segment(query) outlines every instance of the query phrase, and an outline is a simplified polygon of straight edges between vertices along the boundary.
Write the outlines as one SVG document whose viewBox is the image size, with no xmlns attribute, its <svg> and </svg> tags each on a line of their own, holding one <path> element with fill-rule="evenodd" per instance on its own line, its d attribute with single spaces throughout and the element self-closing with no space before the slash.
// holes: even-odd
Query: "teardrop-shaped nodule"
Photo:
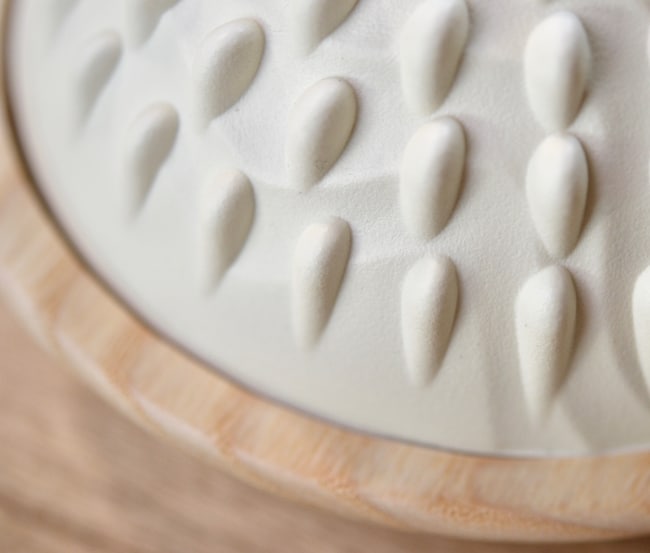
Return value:
<svg viewBox="0 0 650 553">
<path fill-rule="evenodd" d="M 322 41 L 342 24 L 359 0 L 291 0 L 289 4 L 290 16 L 298 47 L 301 53 L 307 54 L 314 50 Z"/>
<path fill-rule="evenodd" d="M 199 230 L 201 277 L 205 285 L 205 289 L 209 291 L 217 284 L 239 255 L 247 240 L 254 220 L 255 210 L 255 194 L 249 179 L 239 170 L 229 170 L 221 173 L 206 183 L 201 190 L 199 209 Z"/>
<path fill-rule="evenodd" d="M 299 239 L 293 258 L 292 277 L 292 307 L 294 334 L 298 343 L 303 347 L 309 348 L 317 343 L 330 318 L 333 309 L 338 297 L 341 284 L 347 268 L 350 254 L 352 237 L 348 223 L 340 219 L 332 217 L 308 227 Z"/>
<path fill-rule="evenodd" d="M 535 29 L 530 36 L 525 51 L 525 82 L 530 104 L 540 124 L 549 132 L 566 129 L 575 119 L 584 99 L 590 70 L 591 56 L 588 37 L 582 23 L 572 12 L 560 11 L 550 16 Z"/>
<path fill-rule="evenodd" d="M 634 331 L 638 357 L 646 384 L 650 393 L 650 266 L 638 278 L 635 284 L 633 295 L 633 311 Z"/>
<path fill-rule="evenodd" d="M 158 25 L 162 16 L 178 2 L 178 0 L 124 0 L 123 9 L 125 35 L 127 43 L 132 46 L 138 46 L 145 42 L 152 34 Z"/>
<path fill-rule="evenodd" d="M 357 99 L 354 89 L 344 79 L 328 78 L 317 83 L 307 90 L 294 106 L 289 123 L 286 151 L 286 160 L 289 185 L 297 190 L 305 190 L 318 183 L 330 170 L 338 160 L 348 144 L 357 119 Z"/>
<path fill-rule="evenodd" d="M 568 134 L 557 134 L 549 137 L 538 147 L 528 166 L 526 187 L 529 204 L 533 221 L 540 237 L 550 255 L 556 257 L 563 257 L 569 254 L 575 246 L 582 229 L 589 183 L 589 176 L 587 160 L 582 146 L 576 138 Z"/>
<path fill-rule="evenodd" d="M 74 108 L 80 121 L 82 121 L 89 115 L 97 100 L 115 72 L 122 54 L 122 47 L 119 35 L 113 31 L 104 31 L 91 38 L 82 50 L 81 55 L 77 69 L 75 103 Z"/>
<path fill-rule="evenodd" d="M 48 26 L 52 34 L 54 35 L 79 2 L 79 0 L 47 0 L 41 8 L 45 16 L 45 20 L 48 22 Z"/>
<path fill-rule="evenodd" d="M 452 118 L 445 117 L 427 124 L 418 130 L 406 147 L 402 163 L 400 185 L 400 200 L 403 219 L 406 226 L 413 236 L 428 240 L 436 236 L 446 225 L 456 204 L 461 186 L 466 156 L 466 146 L 464 133 L 460 124 Z"/>
<path fill-rule="evenodd" d="M 226 24 L 213 31 L 203 42 L 194 62 L 193 68 L 195 109 L 197 121 L 200 125 L 206 125 L 232 107 L 241 98 L 251 85 L 258 72 L 265 49 L 265 38 L 264 31 L 258 22 L 252 19 L 239 19 Z"/>
<path fill-rule="evenodd" d="M 427 115 L 433 112 L 443 103 L 454 81 L 467 41 L 469 29 L 469 14 L 464 0 L 424 0 L 415 10 L 406 23 L 401 34 L 400 47 L 402 86 L 407 106 L 414 112 Z"/>
<path fill-rule="evenodd" d="M 125 175 L 129 187 L 130 203 L 130 209 L 135 212 L 141 208 L 162 166 L 170 154 L 175 143 L 179 127 L 179 119 L 176 109 L 167 103 L 160 102 L 151 105 L 142 111 L 135 119 L 129 129 L 125 142 Z"/>
<path fill-rule="evenodd" d="M 577 303 L 575 287 L 571 276 L 567 270 L 559 266 L 550 266 L 530 278 L 521 289 L 516 302 L 515 319 L 522 381 L 525 398 L 531 417 L 536 421 L 540 421 L 545 417 L 564 378 L 573 352 Z"/>
<path fill-rule="evenodd" d="M 456 317 L 458 297 L 458 280 L 456 270 L 452 262 L 447 257 L 438 256 L 421 259 L 411 268 L 403 282 L 401 307 L 402 335 L 408 378 L 414 386 L 424 386 L 434 378 L 446 354 Z"/>
</svg>

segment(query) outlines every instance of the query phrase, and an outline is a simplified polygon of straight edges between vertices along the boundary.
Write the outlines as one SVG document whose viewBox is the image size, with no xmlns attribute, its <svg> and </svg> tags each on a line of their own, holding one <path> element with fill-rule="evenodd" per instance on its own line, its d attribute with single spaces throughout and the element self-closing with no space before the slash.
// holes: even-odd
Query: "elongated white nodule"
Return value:
<svg viewBox="0 0 650 553">
<path fill-rule="evenodd" d="M 128 45 L 136 47 L 146 42 L 155 30 L 165 12 L 172 8 L 179 0 L 123 0 L 123 14 L 126 40 Z"/>
<path fill-rule="evenodd" d="M 39 7 L 48 24 L 47 26 L 51 35 L 55 35 L 60 29 L 67 18 L 79 3 L 79 0 L 46 0 L 42 2 L 43 5 Z"/>
<path fill-rule="evenodd" d="M 143 204 L 162 166 L 170 154 L 175 143 L 179 127 L 179 119 L 176 109 L 169 104 L 161 102 L 151 105 L 141 112 L 132 123 L 126 138 L 125 149 L 125 174 L 131 198 L 131 210 L 136 213 Z"/>
<path fill-rule="evenodd" d="M 104 31 L 92 37 L 83 48 L 77 69 L 75 102 L 74 108 L 80 123 L 88 117 L 98 99 L 110 81 L 118 66 L 122 53 L 122 47 L 119 35 L 113 31 Z"/>
<path fill-rule="evenodd" d="M 343 23 L 359 0 L 290 0 L 288 7 L 297 44 L 301 53 L 307 54 L 316 49 L 320 43 Z"/>
<path fill-rule="evenodd" d="M 638 357 L 647 387 L 650 393 L 650 268 L 648 268 L 638 278 L 635 285 L 633 295 L 633 316 L 635 337 Z"/>
<path fill-rule="evenodd" d="M 413 236 L 428 240 L 434 238 L 446 225 L 456 204 L 461 186 L 466 157 L 466 147 L 463 129 L 457 121 L 449 117 L 445 117 L 427 124 L 418 130 L 405 149 L 401 170 L 400 199 L 402 215 L 405 225 Z"/>
<path fill-rule="evenodd" d="M 402 86 L 407 106 L 416 113 L 427 115 L 436 110 L 445 100 L 454 81 L 467 41 L 469 30 L 469 14 L 464 0 L 424 0 L 415 10 L 403 28 L 400 41 Z"/>
<path fill-rule="evenodd" d="M 319 182 L 330 170 L 338 160 L 348 144 L 357 119 L 357 98 L 353 88 L 344 79 L 328 78 L 317 83 L 307 90 L 294 106 L 289 124 L 286 152 L 287 173 L 290 186 L 299 190 L 306 190 Z"/>
<path fill-rule="evenodd" d="M 446 354 L 456 317 L 458 298 L 458 276 L 454 265 L 448 258 L 441 256 L 422 258 L 409 271 L 402 285 L 401 318 L 403 343 L 408 377 L 413 385 L 424 386 L 433 379 L 440 367 Z"/>
<path fill-rule="evenodd" d="M 588 37 L 581 22 L 573 13 L 561 11 L 553 14 L 537 26 L 530 36 L 525 51 L 525 82 L 530 104 L 540 124 L 549 132 L 566 129 L 574 120 L 581 106 L 585 95 L 590 69 L 591 55 Z"/>
<path fill-rule="evenodd" d="M 240 170 L 230 170 L 222 172 L 206 182 L 201 190 L 199 212 L 200 273 L 204 288 L 208 292 L 217 285 L 223 276 L 240 254 L 248 238 L 255 217 L 255 195 L 251 182 Z"/>
<path fill-rule="evenodd" d="M 297 342 L 302 346 L 308 348 L 314 346 L 318 341 L 329 320 L 338 297 L 341 284 L 346 271 L 350 255 L 352 236 L 348 223 L 338 218 L 329 218 L 307 228 L 299 239 L 293 258 L 292 277 L 292 305 L 294 332 Z"/>
<path fill-rule="evenodd" d="M 516 326 L 521 374 L 525 399 L 532 418 L 539 422 L 545 417 L 566 373 L 573 351 L 577 303 L 575 287 L 571 276 L 567 270 L 559 266 L 550 266 L 530 278 L 520 291 L 516 304 Z"/>
<path fill-rule="evenodd" d="M 206 37 L 201 45 L 193 65 L 194 93 L 196 120 L 200 126 L 208 125 L 212 120 L 220 116 L 238 102 L 251 85 L 257 74 L 265 51 L 265 34 L 259 23 L 253 19 L 246 18 L 233 21 L 218 28 Z"/>
<path fill-rule="evenodd" d="M 534 153 L 528 167 L 526 188 L 531 215 L 537 231 L 549 254 L 559 258 L 567 255 L 574 249 L 582 228 L 589 183 L 589 176 L 587 160 L 582 146 L 576 138 L 567 134 L 557 134 L 547 138 Z"/>
</svg>

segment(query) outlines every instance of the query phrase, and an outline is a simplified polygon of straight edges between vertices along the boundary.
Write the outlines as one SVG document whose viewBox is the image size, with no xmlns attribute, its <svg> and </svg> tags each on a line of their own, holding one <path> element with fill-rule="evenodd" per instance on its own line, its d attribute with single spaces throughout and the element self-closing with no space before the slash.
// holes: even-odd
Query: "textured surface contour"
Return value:
<svg viewBox="0 0 650 553">
<path fill-rule="evenodd" d="M 119 0 L 23 0 L 12 8 L 10 82 L 21 140 L 46 199 L 80 251 L 119 295 L 155 328 L 233 379 L 272 398 L 348 427 L 433 446 L 489 453 L 570 454 L 647 446 L 650 442 L 649 350 L 650 189 L 648 179 L 650 71 L 646 53 L 650 15 L 646 1 L 397 0 L 270 2 L 262 0 Z"/>
</svg>

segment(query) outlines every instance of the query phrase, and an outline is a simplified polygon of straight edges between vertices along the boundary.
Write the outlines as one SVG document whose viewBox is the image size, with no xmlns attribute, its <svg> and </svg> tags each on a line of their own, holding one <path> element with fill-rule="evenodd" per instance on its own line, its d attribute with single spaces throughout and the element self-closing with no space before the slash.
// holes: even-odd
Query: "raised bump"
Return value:
<svg viewBox="0 0 650 553">
<path fill-rule="evenodd" d="M 422 258 L 409 270 L 402 286 L 401 318 L 402 322 L 402 335 L 408 379 L 415 386 L 425 386 L 434 378 L 445 357 L 456 318 L 458 295 L 458 280 L 455 266 L 448 258 L 441 256 Z"/>
<path fill-rule="evenodd" d="M 141 208 L 160 170 L 170 154 L 175 143 L 179 127 L 179 120 L 177 112 L 174 107 L 166 103 L 160 102 L 151 105 L 143 110 L 132 123 L 127 134 L 125 145 L 125 173 L 131 198 L 131 209 L 136 211 Z"/>
<path fill-rule="evenodd" d="M 571 276 L 567 270 L 559 266 L 550 266 L 530 278 L 520 290 L 516 304 L 516 328 L 521 372 L 524 394 L 529 412 L 534 421 L 540 421 L 546 416 L 565 375 L 573 352 L 577 303 L 575 287 Z"/>
<path fill-rule="evenodd" d="M 403 28 L 400 41 L 402 86 L 407 106 L 414 112 L 427 115 L 436 110 L 444 101 L 454 81 L 467 41 L 469 29 L 469 14 L 464 0 L 424 0 L 414 11 Z"/>
<path fill-rule="evenodd" d="M 44 7 L 47 19 L 50 24 L 52 32 L 56 32 L 79 1 L 80 0 L 49 0 L 48 4 Z"/>
<path fill-rule="evenodd" d="M 79 119 L 83 120 L 88 116 L 102 92 L 109 82 L 117 67 L 122 55 L 122 48 L 119 35 L 113 31 L 103 31 L 90 39 L 82 49 L 75 81 L 76 92 L 75 97 L 75 110 L 77 110 Z"/>
<path fill-rule="evenodd" d="M 334 78 L 327 78 L 310 87 L 296 103 L 293 108 L 289 123 L 286 151 L 286 159 L 288 178 L 291 187 L 301 190 L 305 190 L 318 183 L 330 170 L 338 160 L 347 146 L 357 120 L 357 99 L 354 89 L 345 80 Z"/>
<path fill-rule="evenodd" d="M 340 287 L 346 271 L 350 255 L 352 236 L 348 223 L 338 218 L 332 217 L 308 227 L 299 239 L 293 258 L 292 275 L 292 310 L 294 334 L 297 342 L 303 347 L 308 348 L 312 347 L 317 343 L 329 320 L 339 294 Z"/>
<path fill-rule="evenodd" d="M 265 37 L 263 28 L 254 19 L 240 19 L 228 23 L 218 28 L 206 37 L 202 44 L 194 62 L 193 71 L 196 116 L 199 123 L 205 125 L 221 115 L 237 103 L 251 85 L 257 74 L 262 60 L 265 48 Z"/>
<path fill-rule="evenodd" d="M 219 283 L 223 276 L 240 254 L 248 238 L 254 220 L 255 210 L 255 194 L 249 179 L 240 170 L 228 170 L 218 175 L 205 184 L 201 191 L 199 209 L 199 231 L 201 276 L 208 291 Z"/>
<path fill-rule="evenodd" d="M 174 6 L 179 0 L 123 0 L 125 36 L 128 44 L 134 46 L 138 46 L 146 42 L 156 29 L 163 14 Z"/>
<path fill-rule="evenodd" d="M 307 54 L 314 50 L 320 43 L 343 23 L 357 4 L 358 0 L 291 0 L 289 5 L 290 15 L 295 31 L 296 39 L 299 49 L 302 53 Z"/>
<path fill-rule="evenodd" d="M 586 92 L 591 60 L 591 55 L 588 37 L 582 23 L 572 12 L 560 11 L 546 18 L 531 34 L 525 49 L 525 83 L 530 104 L 539 123 L 549 132 L 567 128 L 574 120 L 582 104 Z"/>
<path fill-rule="evenodd" d="M 446 225 L 457 202 L 465 166 L 466 152 L 465 136 L 461 124 L 448 116 L 424 125 L 418 130 L 406 147 L 402 163 L 400 189 L 401 210 L 404 222 L 410 233 L 416 237 L 429 240 L 436 236 Z"/>
<path fill-rule="evenodd" d="M 650 266 L 638 278 L 635 284 L 633 294 L 633 312 L 634 332 L 637 350 L 637 354 L 648 391 L 650 392 Z"/>
<path fill-rule="evenodd" d="M 587 160 L 582 146 L 576 138 L 567 134 L 557 134 L 547 138 L 538 148 L 531 159 L 528 167 L 526 189 L 533 222 L 541 239 L 549 254 L 555 257 L 564 257 L 574 249 L 582 228 L 589 183 L 589 174 Z"/>
</svg>

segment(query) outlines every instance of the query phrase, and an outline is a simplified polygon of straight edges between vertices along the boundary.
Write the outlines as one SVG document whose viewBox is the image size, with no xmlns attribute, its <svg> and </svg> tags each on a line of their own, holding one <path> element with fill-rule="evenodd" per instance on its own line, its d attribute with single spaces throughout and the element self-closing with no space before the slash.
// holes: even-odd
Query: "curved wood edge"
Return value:
<svg viewBox="0 0 650 553">
<path fill-rule="evenodd" d="M 75 369 L 84 379 L 135 421 L 211 459 L 235 475 L 268 491 L 352 516 L 400 528 L 441 533 L 469 538 L 529 541 L 574 541 L 606 539 L 650 532 L 650 454 L 635 454 L 587 459 L 547 460 L 487 459 L 444 453 L 344 431 L 254 396 L 214 374 L 175 349 L 142 324 L 83 267 L 40 202 L 22 164 L 10 122 L 6 94 L 3 89 L 0 125 L 0 288 L 41 343 Z M 8 0 L 0 0 L 0 7 L 6 8 Z"/>
</svg>

